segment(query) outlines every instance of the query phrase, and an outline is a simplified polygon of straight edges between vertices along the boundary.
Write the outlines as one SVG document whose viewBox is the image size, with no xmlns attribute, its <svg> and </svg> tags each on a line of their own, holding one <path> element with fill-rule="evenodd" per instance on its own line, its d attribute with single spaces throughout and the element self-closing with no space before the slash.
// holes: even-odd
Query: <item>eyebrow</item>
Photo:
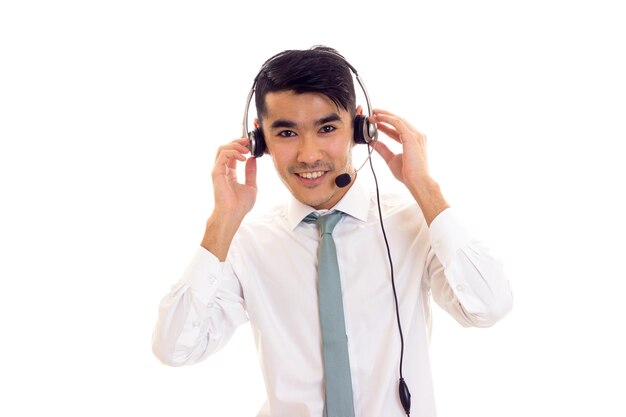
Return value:
<svg viewBox="0 0 626 417">
<path fill-rule="evenodd" d="M 272 123 L 270 127 L 271 129 L 286 128 L 293 128 L 297 127 L 297 123 L 293 121 L 285 119 L 277 119 Z M 333 113 L 325 117 L 319 119 L 314 122 L 315 125 L 318 126 L 328 123 L 337 121 L 342 122 L 340 117 L 337 113 Z"/>
</svg>

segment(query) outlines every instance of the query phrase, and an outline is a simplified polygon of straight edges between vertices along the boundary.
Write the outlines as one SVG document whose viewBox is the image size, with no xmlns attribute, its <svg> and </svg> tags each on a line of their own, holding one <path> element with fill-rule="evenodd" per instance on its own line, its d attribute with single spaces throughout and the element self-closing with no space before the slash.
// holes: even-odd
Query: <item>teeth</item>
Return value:
<svg viewBox="0 0 626 417">
<path fill-rule="evenodd" d="M 315 179 L 323 175 L 324 173 L 323 171 L 319 171 L 317 172 L 309 172 L 299 173 L 300 176 L 307 179 Z"/>
</svg>

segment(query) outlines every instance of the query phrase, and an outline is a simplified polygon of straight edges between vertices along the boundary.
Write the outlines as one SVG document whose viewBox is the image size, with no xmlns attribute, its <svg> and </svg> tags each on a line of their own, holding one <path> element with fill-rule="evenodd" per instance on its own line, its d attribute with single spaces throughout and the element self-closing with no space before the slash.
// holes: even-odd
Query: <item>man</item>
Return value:
<svg viewBox="0 0 626 417">
<path fill-rule="evenodd" d="M 239 325 L 250 319 L 259 354 L 268 398 L 258 417 L 307 417 L 334 416 L 385 417 L 405 415 L 407 398 L 400 399 L 398 381 L 401 374 L 412 391 L 412 416 L 435 416 L 428 348 L 431 297 L 464 326 L 489 327 L 511 310 L 512 296 L 499 262 L 481 243 L 472 238 L 455 217 L 427 168 L 426 137 L 402 118 L 383 110 L 374 110 L 368 121 L 402 146 L 402 153 L 394 154 L 384 143 L 373 141 L 374 149 L 386 162 L 395 177 L 405 185 L 411 196 L 376 198 L 357 175 L 351 158 L 355 117 L 363 112 L 356 104 L 351 67 L 337 52 L 324 46 L 302 51 L 285 51 L 267 61 L 256 78 L 257 126 L 278 173 L 294 198 L 265 215 L 249 218 L 257 194 L 255 157 L 246 158 L 251 141 L 244 137 L 219 147 L 212 175 L 215 202 L 201 246 L 180 281 L 162 301 L 153 340 L 154 354 L 163 362 L 173 366 L 195 363 L 221 348 Z M 329 279 L 327 248 L 336 248 L 335 270 L 339 277 Z M 334 231 L 319 231 L 317 226 L 333 216 L 336 220 Z M 245 182 L 237 182 L 236 164 L 245 162 Z M 348 184 L 340 188 L 334 180 L 343 174 L 349 174 Z M 338 286 L 332 295 L 323 287 L 328 279 Z M 333 331 L 341 336 L 331 341 Z"/>
</svg>

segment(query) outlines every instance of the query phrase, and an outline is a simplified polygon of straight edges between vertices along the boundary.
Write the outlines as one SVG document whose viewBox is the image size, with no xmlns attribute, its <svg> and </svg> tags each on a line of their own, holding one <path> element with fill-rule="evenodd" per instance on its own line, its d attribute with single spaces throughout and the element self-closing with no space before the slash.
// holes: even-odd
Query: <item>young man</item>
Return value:
<svg viewBox="0 0 626 417">
<path fill-rule="evenodd" d="M 360 417 L 401 416 L 406 414 L 399 393 L 399 374 L 412 390 L 412 416 L 435 416 L 428 348 L 431 297 L 464 326 L 489 327 L 511 310 L 512 296 L 498 260 L 460 225 L 427 168 L 426 137 L 402 118 L 384 110 L 374 110 L 368 121 L 402 146 L 402 153 L 395 154 L 380 141 L 373 147 L 411 194 L 403 198 L 383 196 L 380 202 L 357 175 L 350 155 L 354 142 L 354 118 L 363 111 L 356 106 L 351 67 L 336 51 L 321 46 L 309 50 L 284 52 L 268 60 L 256 78 L 257 126 L 277 171 L 294 198 L 265 215 L 249 218 L 256 199 L 256 158 L 248 157 L 250 141 L 241 137 L 219 148 L 212 174 L 215 202 L 200 248 L 178 284 L 162 301 L 153 340 L 153 352 L 164 363 L 175 366 L 195 363 L 221 348 L 239 325 L 249 320 L 255 336 L 268 397 L 258 417 Z M 245 182 L 237 182 L 236 165 L 245 162 Z M 329 223 L 332 216 L 336 225 L 332 231 L 318 231 L 318 224 Z M 347 185 L 339 188 L 334 179 L 343 174 L 351 176 Z"/>
</svg>

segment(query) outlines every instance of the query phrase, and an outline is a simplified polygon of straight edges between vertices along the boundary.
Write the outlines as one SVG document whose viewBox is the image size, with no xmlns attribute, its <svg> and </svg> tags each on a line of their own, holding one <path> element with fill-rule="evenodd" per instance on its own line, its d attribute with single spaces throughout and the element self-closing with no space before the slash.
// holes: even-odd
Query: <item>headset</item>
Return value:
<svg viewBox="0 0 626 417">
<path fill-rule="evenodd" d="M 376 125 L 369 122 L 369 118 L 372 114 L 372 108 L 368 93 L 363 82 L 355 68 L 344 59 L 341 55 L 328 51 L 317 51 L 319 52 L 333 55 L 340 58 L 348 66 L 355 76 L 364 94 L 367 103 L 368 111 L 368 116 L 358 115 L 357 114 L 353 122 L 354 126 L 354 142 L 358 144 L 367 144 L 372 145 L 376 143 L 378 139 L 378 131 Z M 263 133 L 260 128 L 256 128 L 252 131 L 248 131 L 248 115 L 251 102 L 256 89 L 257 80 L 268 64 L 272 62 L 279 54 L 267 60 L 255 78 L 252 87 L 249 92 L 246 103 L 243 120 L 243 137 L 250 139 L 250 150 L 253 157 L 260 157 L 267 153 L 267 147 Z"/>
<path fill-rule="evenodd" d="M 380 222 L 390 265 L 392 285 L 395 305 L 396 319 L 399 331 L 401 346 L 399 373 L 400 377 L 398 390 L 401 403 L 407 416 L 410 416 L 411 395 L 403 376 L 404 339 L 400 321 L 398 301 L 396 293 L 393 264 L 386 234 L 383 224 L 378 183 L 371 159 L 372 152 L 378 140 L 378 130 L 375 124 L 369 122 L 369 117 L 373 115 L 370 99 L 364 84 L 356 69 L 342 56 L 336 52 L 318 50 L 317 53 L 325 53 L 341 59 L 350 69 L 354 75 L 364 95 L 367 104 L 368 116 L 356 115 L 353 122 L 354 132 L 353 139 L 356 144 L 366 144 L 368 148 L 368 156 L 361 166 L 355 172 L 354 176 L 365 164 L 369 160 L 376 187 L 376 192 Z M 279 53 L 266 61 L 254 79 L 253 84 L 248 94 L 243 119 L 243 137 L 250 140 L 249 148 L 252 156 L 258 158 L 268 152 L 263 132 L 260 127 L 248 132 L 248 116 L 251 102 L 256 89 L 258 79 L 265 69 L 274 59 L 283 53 Z M 352 180 L 352 176 L 348 173 L 342 173 L 335 178 L 336 185 L 340 188 L 347 186 Z"/>
</svg>

